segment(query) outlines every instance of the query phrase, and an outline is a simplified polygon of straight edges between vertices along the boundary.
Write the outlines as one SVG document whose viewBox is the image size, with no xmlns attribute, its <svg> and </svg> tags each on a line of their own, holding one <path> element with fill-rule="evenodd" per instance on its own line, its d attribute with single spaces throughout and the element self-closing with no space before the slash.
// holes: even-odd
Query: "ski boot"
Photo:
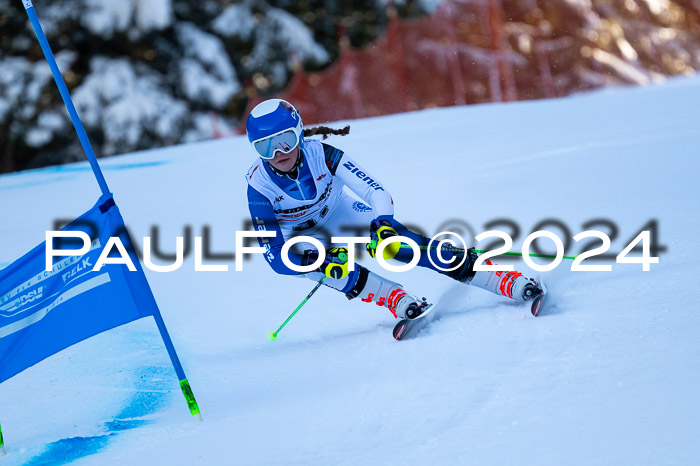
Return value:
<svg viewBox="0 0 700 466">
<path fill-rule="evenodd" d="M 392 311 L 391 307 L 387 306 L 397 318 L 413 319 L 421 315 L 429 306 L 424 296 L 421 300 L 405 292 L 403 289 L 399 288 L 395 292 L 399 293 L 398 302 Z"/>
<path fill-rule="evenodd" d="M 517 271 L 474 271 L 473 267 L 478 256 L 471 247 L 465 251 L 460 251 L 455 254 L 455 259 L 459 262 L 464 261 L 461 267 L 445 274 L 456 280 L 517 301 L 526 302 L 531 301 L 531 311 L 534 316 L 538 316 L 545 303 L 546 287 L 539 281 L 525 276 Z M 487 259 L 484 264 L 492 265 L 491 261 Z"/>
<path fill-rule="evenodd" d="M 524 289 L 523 287 L 522 297 L 524 301 L 528 301 L 534 298 L 543 293 L 543 290 L 539 283 L 534 279 L 530 278 L 529 282 L 525 284 Z"/>
<path fill-rule="evenodd" d="M 368 303 L 373 302 L 377 305 L 386 307 L 393 314 L 395 318 L 404 318 L 413 319 L 419 316 L 430 306 L 424 297 L 422 300 L 409 293 L 404 290 L 403 286 L 395 282 L 391 281 L 360 266 L 358 277 L 352 288 L 345 294 L 350 299 L 360 297 L 362 301 Z"/>
</svg>

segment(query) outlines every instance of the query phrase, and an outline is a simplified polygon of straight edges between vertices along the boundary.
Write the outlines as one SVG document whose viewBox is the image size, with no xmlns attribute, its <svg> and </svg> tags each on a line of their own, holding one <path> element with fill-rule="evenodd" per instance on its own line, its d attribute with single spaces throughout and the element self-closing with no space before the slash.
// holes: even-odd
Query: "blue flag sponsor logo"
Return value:
<svg viewBox="0 0 700 466">
<path fill-rule="evenodd" d="M 63 231 L 83 231 L 91 237 L 90 249 L 83 255 L 57 258 L 50 269 L 46 271 L 46 243 L 42 243 L 24 256 L 0 271 L 0 383 L 57 352 L 99 333 L 141 318 L 158 313 L 158 309 L 118 209 L 110 195 L 102 197 L 92 209 L 65 227 Z M 124 264 L 104 264 L 98 272 L 93 269 L 110 237 L 119 237 L 137 270 L 132 273 Z M 76 249 L 64 245 L 59 248 L 54 242 L 54 249 Z"/>
</svg>

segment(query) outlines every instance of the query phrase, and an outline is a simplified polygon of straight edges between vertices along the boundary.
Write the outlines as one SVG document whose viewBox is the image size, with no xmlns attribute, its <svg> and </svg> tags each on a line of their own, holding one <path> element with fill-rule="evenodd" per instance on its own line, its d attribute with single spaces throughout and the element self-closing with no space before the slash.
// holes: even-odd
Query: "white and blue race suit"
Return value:
<svg viewBox="0 0 700 466">
<path fill-rule="evenodd" d="M 252 165 L 246 176 L 248 187 L 247 197 L 254 230 L 276 231 L 277 235 L 273 238 L 258 238 L 260 245 L 265 248 L 264 257 L 277 273 L 291 275 L 303 275 L 285 266 L 281 258 L 281 250 L 285 241 L 295 236 L 309 236 L 319 239 L 328 249 L 331 236 L 368 236 L 370 223 L 375 219 L 389 220 L 399 235 L 410 237 L 421 246 L 427 246 L 430 239 L 413 233 L 393 219 L 394 209 L 392 197 L 378 180 L 340 150 L 317 140 L 306 139 L 300 144 L 301 158 L 294 177 L 275 171 L 266 161 L 259 159 Z M 327 279 L 325 284 L 347 293 L 357 280 L 361 266 L 341 280 Z M 288 253 L 291 263 L 302 265 L 303 249 L 314 249 L 309 243 L 301 243 L 301 251 Z M 395 259 L 408 263 L 413 257 L 412 249 L 402 249 Z M 436 270 L 427 257 L 429 252 L 423 251 L 418 265 Z M 450 266 L 434 253 L 430 254 L 434 261 L 445 268 Z M 316 281 L 323 275 L 319 272 L 302 274 Z M 452 257 L 451 253 L 443 251 L 442 255 L 448 262 Z"/>
</svg>

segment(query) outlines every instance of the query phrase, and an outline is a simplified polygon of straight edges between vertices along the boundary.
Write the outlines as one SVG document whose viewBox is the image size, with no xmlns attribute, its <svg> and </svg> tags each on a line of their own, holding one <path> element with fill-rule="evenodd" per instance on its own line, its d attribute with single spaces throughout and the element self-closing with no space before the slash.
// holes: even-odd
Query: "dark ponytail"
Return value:
<svg viewBox="0 0 700 466">
<path fill-rule="evenodd" d="M 322 135 L 323 140 L 327 139 L 331 135 L 335 135 L 344 136 L 349 134 L 350 130 L 350 126 L 348 125 L 341 129 L 334 129 L 329 127 L 323 126 L 319 126 L 311 128 L 304 128 L 304 137 L 307 137 L 317 135 Z"/>
</svg>

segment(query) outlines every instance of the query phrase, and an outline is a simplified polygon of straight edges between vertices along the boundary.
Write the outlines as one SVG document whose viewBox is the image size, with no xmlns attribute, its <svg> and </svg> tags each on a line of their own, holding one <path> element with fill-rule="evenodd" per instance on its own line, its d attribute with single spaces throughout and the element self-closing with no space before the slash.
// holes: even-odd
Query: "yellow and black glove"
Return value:
<svg viewBox="0 0 700 466">
<path fill-rule="evenodd" d="M 370 225 L 370 242 L 366 245 L 367 250 L 371 257 L 376 258 L 376 251 L 381 241 L 385 240 L 393 236 L 398 236 L 397 231 L 393 228 L 388 220 L 381 220 L 375 219 Z M 394 242 L 385 247 L 383 253 L 383 257 L 385 260 L 392 259 L 397 255 L 401 247 L 401 242 Z"/>
<path fill-rule="evenodd" d="M 349 272 L 348 267 L 348 252 L 347 248 L 339 247 L 334 247 L 326 251 L 326 255 L 323 263 L 318 270 L 325 274 L 328 278 L 341 279 L 347 276 Z M 318 252 L 314 250 L 306 250 L 302 261 L 302 265 L 306 265 L 314 263 L 318 257 Z"/>
</svg>

